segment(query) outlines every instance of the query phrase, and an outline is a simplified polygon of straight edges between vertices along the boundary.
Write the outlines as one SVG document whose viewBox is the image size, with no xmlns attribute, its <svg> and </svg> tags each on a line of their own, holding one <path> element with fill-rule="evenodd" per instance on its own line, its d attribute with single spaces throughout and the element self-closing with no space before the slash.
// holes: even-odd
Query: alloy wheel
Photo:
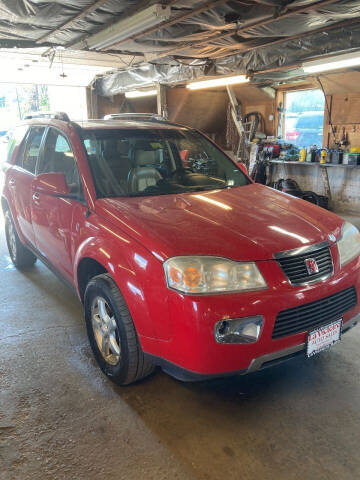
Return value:
<svg viewBox="0 0 360 480">
<path fill-rule="evenodd" d="M 106 362 L 111 365 L 116 365 L 119 361 L 121 356 L 121 352 L 119 332 L 113 312 L 106 300 L 102 297 L 97 296 L 92 302 L 91 315 L 92 326 L 96 343 L 101 354 Z"/>
</svg>

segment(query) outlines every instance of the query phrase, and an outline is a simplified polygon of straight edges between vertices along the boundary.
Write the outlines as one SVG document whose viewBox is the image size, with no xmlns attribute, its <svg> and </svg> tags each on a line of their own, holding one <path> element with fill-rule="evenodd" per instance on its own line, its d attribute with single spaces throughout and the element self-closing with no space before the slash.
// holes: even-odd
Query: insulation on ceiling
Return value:
<svg viewBox="0 0 360 480">
<path fill-rule="evenodd" d="M 304 61 L 308 58 L 328 53 L 346 51 L 360 47 L 359 24 L 309 35 L 301 39 L 285 40 L 292 36 L 326 28 L 339 22 L 356 20 L 360 15 L 360 0 L 338 0 L 304 13 L 300 13 L 259 26 L 250 26 L 264 19 L 282 14 L 285 7 L 298 8 L 314 4 L 314 0 L 296 0 L 292 1 L 274 0 L 229 0 L 174 24 L 110 47 L 113 53 L 143 54 L 144 64 L 96 80 L 97 91 L 103 95 L 112 95 L 130 88 L 142 86 L 155 82 L 172 84 L 210 74 L 223 74 L 235 72 L 250 73 Z M 134 0 L 107 0 L 92 12 L 63 29 L 58 29 L 86 8 L 94 4 L 94 0 L 0 0 L 0 46 L 34 47 L 42 45 L 38 40 L 51 33 L 44 41 L 46 45 L 70 47 L 103 27 L 107 23 L 122 17 L 142 2 Z M 172 3 L 172 18 L 189 13 L 206 1 L 180 0 Z M 260 44 L 283 40 L 284 42 L 267 47 Z M 265 81 L 271 76 L 265 75 Z"/>
<path fill-rule="evenodd" d="M 162 64 L 147 64 L 108 74 L 96 80 L 94 85 L 98 94 L 105 96 L 117 94 L 133 88 L 144 87 L 153 83 L 165 83 L 169 85 L 186 82 L 208 75 L 225 75 L 234 73 L 254 75 L 252 82 L 265 85 L 286 80 L 304 75 L 301 69 L 301 63 L 311 58 L 332 53 L 338 54 L 360 49 L 360 25 L 347 30 L 343 29 L 331 31 L 325 33 L 287 42 L 286 46 L 282 45 L 271 46 L 231 56 L 211 62 L 192 61 L 187 64 L 183 62 L 179 64 L 175 59 Z M 270 71 L 275 68 L 289 66 L 289 69 L 277 71 Z M 295 65 L 299 68 L 290 68 Z"/>
</svg>

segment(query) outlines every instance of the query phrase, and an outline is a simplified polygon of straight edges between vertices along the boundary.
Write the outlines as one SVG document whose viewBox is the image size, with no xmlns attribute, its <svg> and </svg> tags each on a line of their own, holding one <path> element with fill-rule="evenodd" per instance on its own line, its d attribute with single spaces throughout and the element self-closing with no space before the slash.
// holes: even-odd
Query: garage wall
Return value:
<svg viewBox="0 0 360 480">
<path fill-rule="evenodd" d="M 178 88 L 169 88 L 166 92 L 169 120 L 194 127 L 202 130 L 208 133 L 215 133 L 221 131 L 224 127 L 224 122 L 226 119 L 226 110 L 228 101 L 226 91 L 213 90 L 204 92 L 193 92 L 185 88 L 180 87 Z M 124 95 L 118 95 L 111 97 L 98 97 L 98 114 L 100 118 L 106 114 L 121 112 L 152 113 L 157 113 L 157 106 L 156 97 L 146 97 L 135 99 L 125 99 Z"/>
<path fill-rule="evenodd" d="M 339 72 L 320 76 L 325 92 L 328 105 L 330 110 L 331 120 L 335 130 L 336 139 L 339 140 L 346 132 L 349 143 L 348 147 L 360 147 L 360 72 Z M 354 168 L 337 166 L 327 168 L 332 197 L 332 208 L 337 211 L 358 213 L 360 209 L 360 167 Z M 279 164 L 273 166 L 273 180 L 290 177 L 296 180 L 302 189 L 315 191 L 320 194 L 325 194 L 324 183 L 319 165 L 303 165 Z M 282 100 L 282 91 L 296 89 L 319 88 L 319 81 L 315 78 L 311 78 L 296 85 L 283 86 L 279 88 L 278 102 Z M 327 111 L 325 111 L 324 126 L 324 137 L 323 146 L 333 148 L 335 143 L 331 128 Z"/>
<path fill-rule="evenodd" d="M 260 113 L 264 119 L 265 127 L 264 134 L 272 136 L 275 132 L 275 119 L 276 103 L 275 99 L 270 98 L 269 95 L 259 88 L 251 85 L 237 86 L 234 89 L 237 99 L 241 102 L 243 115 L 256 111 Z M 272 121 L 270 118 L 272 116 Z"/>
<path fill-rule="evenodd" d="M 131 99 L 133 100 L 125 99 L 125 95 L 118 95 L 110 97 L 98 97 L 97 102 L 97 114 L 98 118 L 103 118 L 107 114 L 124 112 L 141 113 L 152 113 L 156 112 L 157 105 L 156 102 L 156 97 L 146 97 L 139 99 Z"/>
<path fill-rule="evenodd" d="M 183 87 L 167 88 L 166 94 L 169 120 L 196 128 L 212 136 L 221 146 L 226 147 L 226 131 L 227 109 L 229 101 L 226 89 L 216 89 L 197 91 L 191 91 Z M 146 97 L 128 100 L 122 94 L 111 97 L 97 97 L 96 101 L 92 97 L 92 106 L 96 103 L 96 107 L 90 116 L 102 118 L 105 114 L 122 112 L 151 113 L 157 111 L 156 97 Z M 265 124 L 265 133 L 272 136 L 274 125 L 268 116 L 274 113 L 275 103 L 257 87 L 249 86 L 235 88 L 236 96 L 241 103 L 244 114 L 255 111 L 260 111 L 264 118 Z M 90 98 L 92 94 L 88 91 L 88 105 L 90 105 Z"/>
<path fill-rule="evenodd" d="M 334 127 L 336 140 L 341 139 L 345 134 L 349 142 L 349 146 L 355 147 L 360 145 L 360 93 L 353 93 L 337 93 L 327 96 L 331 114 L 331 120 Z M 327 119 L 324 134 L 324 145 L 331 147 L 335 146 L 335 139 L 332 133 L 328 118 L 326 115 Z"/>
</svg>

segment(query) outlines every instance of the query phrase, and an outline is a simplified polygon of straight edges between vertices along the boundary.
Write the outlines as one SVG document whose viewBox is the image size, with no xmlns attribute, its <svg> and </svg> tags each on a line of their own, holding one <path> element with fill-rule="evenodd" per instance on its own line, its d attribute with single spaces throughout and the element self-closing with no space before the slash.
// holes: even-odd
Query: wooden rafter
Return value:
<svg viewBox="0 0 360 480">
<path fill-rule="evenodd" d="M 241 50 L 241 54 L 243 54 L 260 49 L 298 39 L 302 39 L 315 34 L 325 32 L 330 30 L 349 26 L 360 22 L 360 18 L 359 17 L 350 19 L 338 22 L 319 28 L 309 31 L 305 33 L 301 33 L 285 37 L 251 47 L 247 48 Z M 229 56 L 234 55 L 234 52 L 227 52 L 227 53 L 219 55 L 212 57 L 217 59 L 222 58 Z M 227 48 L 235 50 L 239 48 L 235 46 L 225 46 L 220 48 L 229 49 Z"/>
</svg>

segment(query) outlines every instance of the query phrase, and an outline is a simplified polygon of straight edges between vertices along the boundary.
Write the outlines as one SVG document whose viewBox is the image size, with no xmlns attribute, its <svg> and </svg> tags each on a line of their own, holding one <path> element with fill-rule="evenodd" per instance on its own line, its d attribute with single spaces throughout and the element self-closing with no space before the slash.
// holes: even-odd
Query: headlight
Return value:
<svg viewBox="0 0 360 480">
<path fill-rule="evenodd" d="M 168 287 L 189 294 L 199 294 L 225 292 L 232 292 L 263 289 L 267 288 L 267 284 L 258 269 L 255 263 L 247 263 L 237 262 L 220 257 L 192 256 L 181 256 L 171 258 L 164 262 L 165 273 Z"/>
<path fill-rule="evenodd" d="M 360 254 L 360 233 L 358 229 L 353 225 L 349 222 L 345 222 L 342 228 L 342 234 L 341 238 L 338 242 L 338 246 L 340 257 L 341 267 L 352 260 Z"/>
</svg>

